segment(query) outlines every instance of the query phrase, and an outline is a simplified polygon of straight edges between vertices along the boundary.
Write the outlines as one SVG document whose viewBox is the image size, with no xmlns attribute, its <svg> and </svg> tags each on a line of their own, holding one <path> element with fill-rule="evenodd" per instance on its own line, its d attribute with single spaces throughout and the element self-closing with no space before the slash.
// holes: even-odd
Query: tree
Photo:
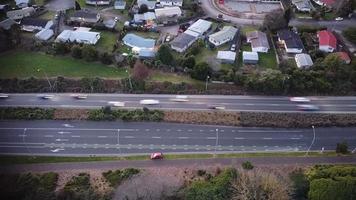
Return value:
<svg viewBox="0 0 356 200">
<path fill-rule="evenodd" d="M 78 45 L 74 45 L 71 49 L 71 54 L 73 58 L 81 59 L 82 57 L 82 48 Z"/>
<path fill-rule="evenodd" d="M 101 54 L 100 57 L 100 61 L 104 64 L 109 65 L 113 63 L 113 55 L 106 52 L 105 52 Z"/>
<path fill-rule="evenodd" d="M 196 64 L 194 56 L 189 56 L 188 58 L 183 60 L 181 65 L 183 66 L 181 67 L 186 67 L 190 69 L 194 68 L 195 64 Z"/>
<path fill-rule="evenodd" d="M 343 33 L 343 37 L 344 36 L 351 42 L 355 44 L 356 44 L 356 27 L 351 27 L 343 31 L 342 35 Z"/>
<path fill-rule="evenodd" d="M 343 0 L 342 2 L 341 0 L 339 4 L 338 2 L 338 5 L 336 9 L 336 11 L 335 11 L 338 16 L 342 16 L 344 17 L 346 16 L 353 11 L 352 6 L 353 5 L 352 0 Z"/>
<path fill-rule="evenodd" d="M 251 162 L 247 161 L 242 163 L 242 168 L 246 170 L 250 170 L 254 168 L 254 167 Z"/>
<path fill-rule="evenodd" d="M 173 60 L 174 60 L 173 57 L 172 52 L 171 54 L 171 49 L 166 45 L 162 45 L 159 49 L 157 53 L 157 59 L 161 61 L 164 64 L 168 65 L 172 64 Z"/>
<path fill-rule="evenodd" d="M 141 4 L 141 7 L 140 5 L 138 13 L 141 14 L 148 12 L 148 6 L 145 4 Z"/>
<path fill-rule="evenodd" d="M 348 149 L 348 145 L 347 142 L 343 142 L 341 143 L 337 143 L 336 149 L 336 153 L 347 154 L 349 153 Z"/>
<path fill-rule="evenodd" d="M 85 45 L 84 47 L 83 45 L 82 52 L 82 56 L 85 60 L 89 62 L 92 61 L 96 61 L 97 59 L 97 53 L 98 55 L 97 51 L 94 46 L 90 45 Z"/>
<path fill-rule="evenodd" d="M 309 181 L 304 173 L 304 172 L 301 168 L 290 173 L 289 176 L 292 182 L 293 191 L 292 196 L 295 199 L 302 200 L 306 200 L 308 196 L 309 188 Z"/>
<path fill-rule="evenodd" d="M 55 43 L 54 46 L 54 50 L 56 54 L 63 55 L 67 53 L 68 53 L 69 49 L 67 44 L 66 43 L 58 42 L 59 43 Z"/>
<path fill-rule="evenodd" d="M 194 66 L 193 70 L 192 70 L 190 75 L 191 75 L 192 78 L 199 80 L 206 80 L 207 76 L 211 74 L 209 65 L 205 62 L 201 62 Z"/>
<path fill-rule="evenodd" d="M 133 78 L 138 81 L 141 81 L 146 79 L 149 75 L 149 70 L 146 65 L 145 65 L 141 62 L 140 61 L 136 61 L 135 66 L 134 64 L 133 74 Z"/>
<path fill-rule="evenodd" d="M 284 14 L 282 11 L 278 11 L 280 12 L 275 12 L 267 14 L 263 22 L 263 27 L 267 29 L 268 30 L 272 31 L 276 31 L 280 29 L 286 28 L 288 24 Z"/>
</svg>

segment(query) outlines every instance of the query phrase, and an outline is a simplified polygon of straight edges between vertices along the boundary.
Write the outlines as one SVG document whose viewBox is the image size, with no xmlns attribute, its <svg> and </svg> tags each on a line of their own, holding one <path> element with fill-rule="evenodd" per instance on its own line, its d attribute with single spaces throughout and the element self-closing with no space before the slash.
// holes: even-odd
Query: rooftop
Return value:
<svg viewBox="0 0 356 200">
<path fill-rule="evenodd" d="M 154 48 L 155 44 L 155 40 L 151 39 L 147 39 L 134 34 L 128 33 L 130 34 L 126 34 L 122 40 L 123 40 L 125 44 L 129 46 L 135 48 L 133 47 L 144 48 Z"/>
<path fill-rule="evenodd" d="M 318 32 L 319 41 L 319 45 L 323 45 L 330 46 L 335 49 L 336 49 L 337 45 L 337 40 L 333 33 L 329 31 L 325 30 L 321 31 Z"/>
</svg>

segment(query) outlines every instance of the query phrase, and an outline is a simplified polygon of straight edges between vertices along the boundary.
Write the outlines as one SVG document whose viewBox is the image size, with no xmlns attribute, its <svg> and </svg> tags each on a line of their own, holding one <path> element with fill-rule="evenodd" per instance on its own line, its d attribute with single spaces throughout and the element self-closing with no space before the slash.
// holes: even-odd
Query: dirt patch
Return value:
<svg viewBox="0 0 356 200">
<path fill-rule="evenodd" d="M 164 111 L 164 120 L 162 121 L 170 122 L 183 123 L 204 124 L 209 124 L 230 125 L 236 126 L 240 125 L 240 113 L 236 112 L 211 111 L 193 111 L 195 112 L 189 111 Z"/>
<path fill-rule="evenodd" d="M 55 109 L 54 115 L 54 119 L 57 120 L 84 120 L 88 119 L 89 114 L 88 110 L 84 109 Z"/>
<path fill-rule="evenodd" d="M 241 112 L 240 123 L 241 126 L 256 126 L 277 127 L 296 128 L 311 127 L 312 125 L 317 126 L 321 126 L 325 127 L 332 126 L 342 126 L 340 127 L 349 126 L 356 126 L 356 114 L 336 114 L 314 113 L 271 113 L 245 112 Z"/>
</svg>

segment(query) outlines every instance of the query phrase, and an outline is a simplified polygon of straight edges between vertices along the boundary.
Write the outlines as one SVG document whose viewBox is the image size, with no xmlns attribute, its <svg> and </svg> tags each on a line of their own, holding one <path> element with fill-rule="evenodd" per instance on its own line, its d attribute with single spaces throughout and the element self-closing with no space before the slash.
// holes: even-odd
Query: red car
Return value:
<svg viewBox="0 0 356 200">
<path fill-rule="evenodd" d="M 150 157 L 151 160 L 163 159 L 163 154 L 159 152 L 155 153 L 152 153 Z"/>
</svg>

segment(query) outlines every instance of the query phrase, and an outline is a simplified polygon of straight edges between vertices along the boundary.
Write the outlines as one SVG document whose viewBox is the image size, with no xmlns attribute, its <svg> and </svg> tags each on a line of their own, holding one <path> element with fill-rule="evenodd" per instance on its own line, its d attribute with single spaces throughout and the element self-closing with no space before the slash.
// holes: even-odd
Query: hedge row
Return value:
<svg viewBox="0 0 356 200">
<path fill-rule="evenodd" d="M 6 107 L 8 108 L 0 108 L 0 120 L 9 119 L 14 119 L 33 120 L 46 120 L 53 119 L 54 113 L 54 109 L 33 108 L 21 108 L 15 107 L 17 108 Z"/>
<path fill-rule="evenodd" d="M 164 116 L 164 112 L 157 110 L 148 110 L 147 108 L 142 110 L 137 109 L 135 110 L 113 110 L 112 111 L 110 107 L 106 107 L 99 110 L 90 110 L 89 113 L 88 119 L 97 121 L 104 120 L 113 120 L 134 121 L 162 121 Z"/>
</svg>

